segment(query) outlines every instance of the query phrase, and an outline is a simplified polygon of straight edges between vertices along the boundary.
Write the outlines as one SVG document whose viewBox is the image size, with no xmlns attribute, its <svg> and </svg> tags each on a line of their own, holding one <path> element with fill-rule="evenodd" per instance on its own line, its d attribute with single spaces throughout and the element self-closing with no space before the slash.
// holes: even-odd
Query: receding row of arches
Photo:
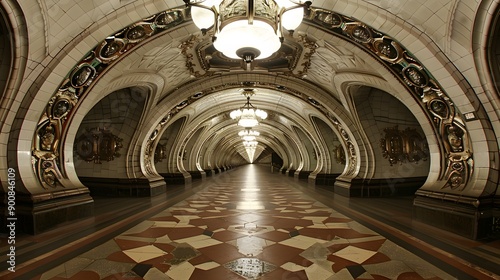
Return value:
<svg viewBox="0 0 500 280">
<path fill-rule="evenodd" d="M 294 108 L 273 110 L 265 103 L 276 104 L 273 98 L 283 98 L 283 93 L 258 89 L 261 93 L 256 95 L 253 101 L 255 105 L 269 111 L 270 117 L 253 129 L 260 132 L 258 150 L 255 159 L 255 163 L 272 165 L 280 172 L 321 184 L 334 184 L 335 178 L 347 170 L 349 152 L 335 124 L 312 105 L 298 98 L 289 97 Z M 238 91 L 221 93 L 218 97 L 227 99 L 233 95 L 234 101 L 224 105 L 226 110 L 211 112 L 213 106 L 207 106 L 203 103 L 194 103 L 183 108 L 162 130 L 155 147 L 154 164 L 156 172 L 170 183 L 179 184 L 251 162 L 246 153 L 238 133 L 241 129 L 229 116 L 229 111 L 237 107 Z M 378 181 L 390 178 L 402 182 L 419 178 L 412 188 L 414 192 L 425 181 L 430 166 L 428 146 L 423 132 L 414 115 L 396 98 L 379 89 L 362 86 L 351 89 L 353 108 L 357 115 L 356 121 L 362 128 L 367 162 L 361 163 L 367 167 L 365 180 Z M 144 141 L 137 137 L 147 105 L 148 93 L 146 88 L 132 87 L 115 91 L 98 101 L 88 112 L 80 124 L 73 144 L 75 168 L 78 177 L 91 188 L 95 185 L 102 189 L 103 183 L 96 184 L 100 178 L 131 179 L 134 147 Z M 419 158 L 409 158 L 402 146 L 406 131 L 414 131 L 414 149 L 420 149 Z M 108 133 L 115 138 L 116 148 L 114 152 L 97 151 L 91 142 L 95 140 L 99 142 L 109 141 L 102 133 Z M 388 136 L 394 140 L 393 155 L 389 155 L 384 140 Z M 100 149 L 110 149 L 109 144 L 102 144 Z M 293 109 L 301 112 L 290 118 Z M 391 160 L 389 156 L 398 157 Z"/>
</svg>

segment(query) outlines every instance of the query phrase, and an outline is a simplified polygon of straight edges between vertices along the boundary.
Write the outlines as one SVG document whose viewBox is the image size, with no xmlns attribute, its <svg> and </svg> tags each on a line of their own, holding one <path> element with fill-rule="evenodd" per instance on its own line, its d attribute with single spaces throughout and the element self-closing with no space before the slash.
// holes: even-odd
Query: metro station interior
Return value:
<svg viewBox="0 0 500 280">
<path fill-rule="evenodd" d="M 2 192 L 0 278 L 8 279 L 500 279 L 500 136 L 500 2 L 496 0 L 357 0 L 167 0 L 53 1 L 1 0 L 0 5 L 0 177 Z"/>
</svg>

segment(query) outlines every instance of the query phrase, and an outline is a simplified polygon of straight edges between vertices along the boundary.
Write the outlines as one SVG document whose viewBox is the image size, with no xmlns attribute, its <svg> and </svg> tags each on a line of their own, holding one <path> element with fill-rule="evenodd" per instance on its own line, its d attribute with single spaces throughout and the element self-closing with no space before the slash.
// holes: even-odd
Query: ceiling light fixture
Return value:
<svg viewBox="0 0 500 280">
<path fill-rule="evenodd" d="M 247 141 L 252 141 L 256 140 L 256 137 L 255 136 L 245 135 L 247 136 L 243 136 L 242 139 L 242 140 Z"/>
<path fill-rule="evenodd" d="M 247 101 L 244 106 L 236 110 L 233 110 L 230 114 L 230 118 L 238 120 L 238 125 L 249 129 L 259 124 L 259 119 L 262 120 L 267 118 L 267 114 L 265 111 L 255 108 L 250 102 L 250 97 L 255 93 L 253 89 L 244 89 L 242 94 L 247 97 Z"/>
<path fill-rule="evenodd" d="M 205 34 L 208 30 L 213 29 L 213 40 L 215 48 L 229 58 L 243 59 L 246 64 L 250 64 L 256 58 L 263 59 L 269 57 L 278 50 L 284 40 L 283 31 L 285 29 L 291 32 L 301 24 L 305 9 L 311 5 L 311 1 L 293 0 L 184 0 L 187 6 L 191 6 L 191 16 L 196 26 Z"/>
<path fill-rule="evenodd" d="M 261 134 L 257 131 L 252 130 L 248 129 L 246 129 L 241 131 L 237 134 L 241 137 L 248 136 L 258 136 Z"/>
<path fill-rule="evenodd" d="M 252 147 L 256 147 L 258 143 L 257 141 L 243 141 L 243 145 L 247 148 Z"/>
</svg>

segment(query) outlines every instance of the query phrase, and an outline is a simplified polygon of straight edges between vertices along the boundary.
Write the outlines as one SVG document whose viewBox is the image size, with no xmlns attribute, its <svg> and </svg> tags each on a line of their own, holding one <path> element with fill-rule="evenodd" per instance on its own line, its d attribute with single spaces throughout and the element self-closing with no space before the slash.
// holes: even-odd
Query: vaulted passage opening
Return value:
<svg viewBox="0 0 500 280">
<path fill-rule="evenodd" d="M 366 139 L 370 155 L 367 162 L 370 179 L 365 182 L 363 196 L 405 195 L 412 195 L 426 181 L 430 166 L 430 157 L 427 142 L 423 131 L 416 118 L 407 107 L 394 97 L 382 90 L 369 87 L 361 87 L 352 94 L 358 119 L 363 129 L 363 135 Z"/>
<path fill-rule="evenodd" d="M 145 183 L 138 179 L 130 179 L 131 169 L 140 168 L 140 162 L 135 162 L 136 166 L 131 166 L 129 159 L 134 150 L 133 142 L 139 131 L 138 127 L 143 114 L 148 95 L 144 88 L 125 88 L 111 93 L 99 101 L 86 115 L 80 125 L 74 142 L 73 155 L 76 172 L 81 182 L 90 189 L 92 196 L 135 196 L 141 193 L 137 186 Z"/>
</svg>

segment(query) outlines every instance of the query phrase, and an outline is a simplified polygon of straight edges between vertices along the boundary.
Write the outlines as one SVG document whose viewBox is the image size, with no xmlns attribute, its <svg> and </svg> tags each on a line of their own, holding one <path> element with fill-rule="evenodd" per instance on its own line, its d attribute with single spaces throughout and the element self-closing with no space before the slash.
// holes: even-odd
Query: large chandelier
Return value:
<svg viewBox="0 0 500 280">
<path fill-rule="evenodd" d="M 269 57 L 279 49 L 284 39 L 283 34 L 284 29 L 293 32 L 301 23 L 304 13 L 304 8 L 311 6 L 311 1 L 293 0 L 183 0 L 187 5 L 191 6 L 191 16 L 196 26 L 205 34 L 208 30 L 213 29 L 213 37 L 214 47 L 228 57 L 236 59 L 242 58 L 248 64 L 257 58 L 262 59 Z"/>
<path fill-rule="evenodd" d="M 259 119 L 266 119 L 268 114 L 264 111 L 256 108 L 250 102 L 250 98 L 254 93 L 254 89 L 243 89 L 243 95 L 245 95 L 247 99 L 245 105 L 236 110 L 230 111 L 230 117 L 233 119 L 238 120 L 238 125 L 247 128 L 251 128 L 259 124 Z"/>
</svg>

